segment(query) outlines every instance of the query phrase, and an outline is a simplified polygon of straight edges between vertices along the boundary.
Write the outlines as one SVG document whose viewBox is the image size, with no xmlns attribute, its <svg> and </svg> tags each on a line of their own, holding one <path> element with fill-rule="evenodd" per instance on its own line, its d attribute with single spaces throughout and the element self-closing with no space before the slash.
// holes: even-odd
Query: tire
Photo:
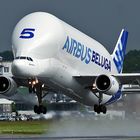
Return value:
<svg viewBox="0 0 140 140">
<path fill-rule="evenodd" d="M 97 114 L 100 114 L 101 110 L 100 106 L 98 106 L 97 111 L 96 110 Z"/>
<path fill-rule="evenodd" d="M 107 110 L 106 106 L 102 105 L 99 107 L 101 108 L 101 112 L 103 112 L 103 114 L 106 114 Z"/>
<path fill-rule="evenodd" d="M 40 105 L 39 108 L 41 113 L 46 114 L 47 110 L 46 107 L 45 107 L 42 105 Z"/>
<path fill-rule="evenodd" d="M 45 114 L 47 113 L 47 108 L 45 107 L 43 107 L 42 113 Z"/>
<path fill-rule="evenodd" d="M 106 114 L 107 110 L 105 106 L 104 107 L 104 108 L 102 112 L 104 113 L 102 114 Z"/>
<path fill-rule="evenodd" d="M 94 106 L 94 110 L 96 113 L 98 109 L 98 105 L 96 103 Z"/>
<path fill-rule="evenodd" d="M 36 104 L 34 107 L 34 112 L 38 114 L 40 114 L 40 109 Z"/>
<path fill-rule="evenodd" d="M 100 110 L 97 110 L 97 114 L 100 114 Z"/>
</svg>

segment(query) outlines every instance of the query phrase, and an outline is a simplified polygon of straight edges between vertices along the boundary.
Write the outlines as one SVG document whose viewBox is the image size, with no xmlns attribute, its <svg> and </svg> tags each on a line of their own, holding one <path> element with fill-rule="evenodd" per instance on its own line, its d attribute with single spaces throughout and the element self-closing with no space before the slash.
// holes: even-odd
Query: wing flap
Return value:
<svg viewBox="0 0 140 140">
<path fill-rule="evenodd" d="M 140 94 L 140 85 L 123 85 L 122 88 L 122 90 L 120 90 L 124 93 L 122 94 Z"/>
<path fill-rule="evenodd" d="M 139 85 L 140 81 L 140 73 L 123 73 L 121 74 L 113 74 L 112 76 L 116 77 L 116 79 L 118 79 L 121 85 L 126 84 L 132 84 L 137 81 Z"/>
</svg>

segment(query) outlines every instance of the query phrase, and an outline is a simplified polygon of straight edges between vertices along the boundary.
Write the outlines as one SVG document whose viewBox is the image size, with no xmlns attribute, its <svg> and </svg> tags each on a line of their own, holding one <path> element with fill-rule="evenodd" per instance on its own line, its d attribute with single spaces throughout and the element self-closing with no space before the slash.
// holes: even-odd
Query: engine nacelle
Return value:
<svg viewBox="0 0 140 140">
<path fill-rule="evenodd" d="M 2 94 L 6 96 L 12 96 L 14 93 L 15 95 L 15 93 L 17 89 L 17 85 L 13 79 L 9 77 L 5 76 L 2 76 L 1 74 L 0 79 L 0 94 Z"/>
<path fill-rule="evenodd" d="M 104 93 L 108 95 L 112 95 L 116 93 L 117 91 L 118 93 L 119 87 L 119 83 L 115 77 L 106 75 L 101 75 L 97 77 L 95 81 L 96 88 L 99 92 Z"/>
</svg>

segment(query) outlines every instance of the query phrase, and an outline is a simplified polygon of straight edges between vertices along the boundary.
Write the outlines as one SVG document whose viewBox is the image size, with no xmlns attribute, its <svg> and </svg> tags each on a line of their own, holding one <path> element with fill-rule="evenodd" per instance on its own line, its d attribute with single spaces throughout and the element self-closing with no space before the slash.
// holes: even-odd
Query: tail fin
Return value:
<svg viewBox="0 0 140 140">
<path fill-rule="evenodd" d="M 118 40 L 112 55 L 111 55 L 113 59 L 115 65 L 118 71 L 118 73 L 121 73 L 123 68 L 123 64 L 126 48 L 127 40 L 128 36 L 128 32 L 123 29 L 122 30 L 121 32 Z"/>
</svg>

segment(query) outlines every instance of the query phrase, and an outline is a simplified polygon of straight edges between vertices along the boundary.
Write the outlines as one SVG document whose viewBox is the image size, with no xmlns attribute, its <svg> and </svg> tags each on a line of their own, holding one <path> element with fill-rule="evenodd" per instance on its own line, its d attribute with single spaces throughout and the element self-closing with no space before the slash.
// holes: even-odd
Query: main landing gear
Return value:
<svg viewBox="0 0 140 140">
<path fill-rule="evenodd" d="M 106 114 L 107 110 L 106 106 L 105 105 L 101 105 L 102 100 L 103 96 L 103 94 L 101 93 L 99 93 L 99 98 L 98 96 L 99 102 L 98 106 L 96 103 L 94 106 L 94 111 L 98 114 L 100 114 L 102 112 L 104 114 Z"/>
<path fill-rule="evenodd" d="M 94 106 L 94 111 L 98 114 L 100 114 L 102 112 L 104 114 L 106 114 L 107 110 L 106 106 L 102 105 L 97 105 L 96 103 Z"/>
<path fill-rule="evenodd" d="M 43 97 L 42 92 L 43 84 L 42 84 L 36 79 L 33 80 L 29 80 L 29 93 L 33 93 L 31 92 L 36 93 L 38 100 L 38 105 L 35 105 L 34 108 L 34 112 L 38 114 L 42 114 L 40 113 L 46 114 L 47 112 L 47 108 L 46 107 L 42 105 L 42 99 Z"/>
</svg>

